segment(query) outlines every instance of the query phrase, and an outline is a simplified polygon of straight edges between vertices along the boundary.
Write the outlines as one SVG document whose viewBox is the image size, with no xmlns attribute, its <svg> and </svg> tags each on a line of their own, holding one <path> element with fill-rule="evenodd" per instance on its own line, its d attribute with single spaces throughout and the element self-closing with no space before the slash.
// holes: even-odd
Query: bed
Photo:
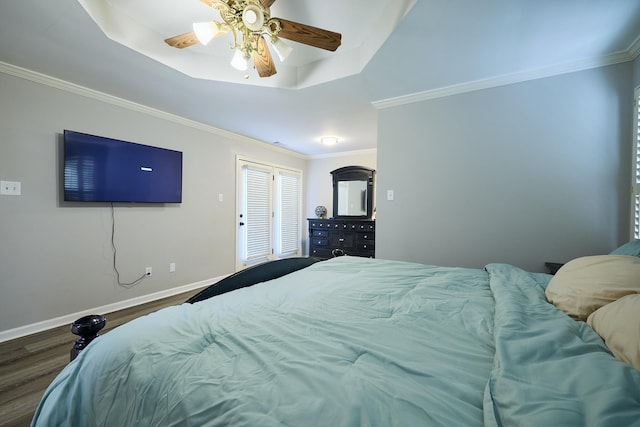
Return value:
<svg viewBox="0 0 640 427">
<path fill-rule="evenodd" d="M 451 268 L 404 262 L 346 256 L 318 262 L 283 276 L 192 303 L 167 308 L 125 324 L 95 339 L 48 387 L 33 418 L 32 426 L 420 426 L 625 426 L 640 425 L 640 371 L 615 355 L 591 325 L 549 302 L 548 287 L 558 276 L 528 272 L 507 264 L 489 264 L 483 269 Z M 610 255 L 615 258 L 640 259 L 625 255 Z"/>
</svg>

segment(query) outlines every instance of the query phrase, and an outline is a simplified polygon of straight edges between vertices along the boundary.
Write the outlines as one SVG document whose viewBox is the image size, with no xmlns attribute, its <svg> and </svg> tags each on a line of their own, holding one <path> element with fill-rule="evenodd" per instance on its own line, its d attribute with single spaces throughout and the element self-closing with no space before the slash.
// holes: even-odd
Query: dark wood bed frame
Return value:
<svg viewBox="0 0 640 427">
<path fill-rule="evenodd" d="M 265 262 L 242 270 L 235 273 L 206 288 L 186 301 L 188 303 L 194 303 L 241 288 L 251 286 L 258 283 L 278 278 L 306 267 L 322 260 L 321 258 L 307 257 L 294 257 Z"/>
<path fill-rule="evenodd" d="M 208 287 L 190 298 L 185 302 L 191 304 L 238 289 L 277 278 L 309 266 L 323 259 L 313 257 L 294 257 L 265 262 L 242 270 L 230 275 Z M 106 325 L 106 318 L 102 315 L 89 315 L 76 320 L 71 327 L 71 332 L 80 337 L 75 343 L 70 352 L 70 361 L 74 360 L 81 351 L 89 345 L 91 341 L 99 335 L 99 331 Z"/>
</svg>

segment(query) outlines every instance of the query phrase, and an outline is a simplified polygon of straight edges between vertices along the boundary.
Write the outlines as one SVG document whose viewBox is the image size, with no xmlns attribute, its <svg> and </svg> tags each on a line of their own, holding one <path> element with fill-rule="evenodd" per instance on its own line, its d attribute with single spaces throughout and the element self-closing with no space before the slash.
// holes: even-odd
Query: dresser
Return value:
<svg viewBox="0 0 640 427">
<path fill-rule="evenodd" d="M 336 256 L 345 255 L 375 258 L 375 220 L 363 219 L 308 219 L 309 225 L 309 256 L 321 258 L 330 258 Z"/>
</svg>

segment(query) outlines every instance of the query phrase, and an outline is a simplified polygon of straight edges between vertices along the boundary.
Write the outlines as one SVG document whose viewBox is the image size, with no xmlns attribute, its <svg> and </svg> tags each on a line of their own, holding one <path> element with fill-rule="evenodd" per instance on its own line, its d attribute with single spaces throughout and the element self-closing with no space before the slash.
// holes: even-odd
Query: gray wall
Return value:
<svg viewBox="0 0 640 427">
<path fill-rule="evenodd" d="M 1 136 L 0 179 L 22 182 L 22 196 L 0 196 L 0 332 L 221 276 L 234 271 L 235 231 L 235 158 L 237 154 L 303 170 L 308 160 L 254 142 L 231 139 L 219 133 L 165 119 L 6 74 L 0 73 Z M 115 284 L 112 264 L 110 207 L 100 204 L 76 206 L 60 203 L 59 154 L 60 135 L 64 129 L 68 129 L 179 150 L 184 152 L 183 204 L 161 206 L 115 205 L 118 263 L 122 281 L 130 281 L 142 275 L 146 266 L 153 266 L 153 275 L 130 289 Z M 169 273 L 169 262 L 176 262 L 177 272 Z M 223 194 L 223 202 L 218 201 L 218 194 Z"/>
<path fill-rule="evenodd" d="M 163 119 L 5 74 L 0 74 L 1 135 L 0 180 L 22 181 L 22 197 L 0 196 L 0 332 L 213 278 L 233 272 L 235 241 L 234 171 L 236 154 L 304 170 L 307 190 L 304 211 L 311 218 L 315 205 L 324 204 L 331 210 L 330 170 L 351 164 L 377 168 L 377 257 L 477 268 L 489 262 L 510 262 L 527 269 L 543 271 L 543 261 L 566 261 L 577 256 L 606 252 L 628 239 L 628 186 L 630 175 L 632 87 L 640 84 L 640 59 L 634 62 L 380 110 L 378 152 L 308 160 L 236 138 Z M 150 265 L 155 274 L 129 290 L 115 285 L 111 267 L 110 208 L 103 206 L 68 206 L 59 201 L 59 135 L 65 128 L 184 151 L 184 203 L 178 206 L 116 206 L 118 261 L 123 281 L 134 279 Z M 395 201 L 386 201 L 386 189 L 395 189 Z M 167 272 L 170 261 L 178 264 L 176 273 Z"/>
<path fill-rule="evenodd" d="M 378 257 L 444 265 L 479 267 L 491 262 L 508 262 L 533 271 L 544 271 L 544 261 L 565 262 L 577 256 L 605 253 L 629 239 L 629 195 L 631 143 L 632 62 L 382 109 L 379 113 L 378 134 L 378 201 L 376 247 Z M 395 189 L 395 201 L 387 201 L 385 195 L 388 189 Z"/>
</svg>

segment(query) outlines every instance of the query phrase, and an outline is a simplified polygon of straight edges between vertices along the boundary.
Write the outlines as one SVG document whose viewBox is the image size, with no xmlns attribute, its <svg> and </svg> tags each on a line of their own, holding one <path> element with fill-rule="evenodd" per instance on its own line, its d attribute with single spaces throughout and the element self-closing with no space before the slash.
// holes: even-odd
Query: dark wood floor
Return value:
<svg viewBox="0 0 640 427">
<path fill-rule="evenodd" d="M 70 324 L 6 342 L 0 344 L 0 427 L 28 426 L 38 403 L 48 385 L 69 361 L 70 351 L 77 337 L 70 333 Z M 126 322 L 168 306 L 180 304 L 200 290 L 196 290 L 105 315 L 108 323 L 101 333 L 106 333 L 110 330 Z"/>
</svg>

